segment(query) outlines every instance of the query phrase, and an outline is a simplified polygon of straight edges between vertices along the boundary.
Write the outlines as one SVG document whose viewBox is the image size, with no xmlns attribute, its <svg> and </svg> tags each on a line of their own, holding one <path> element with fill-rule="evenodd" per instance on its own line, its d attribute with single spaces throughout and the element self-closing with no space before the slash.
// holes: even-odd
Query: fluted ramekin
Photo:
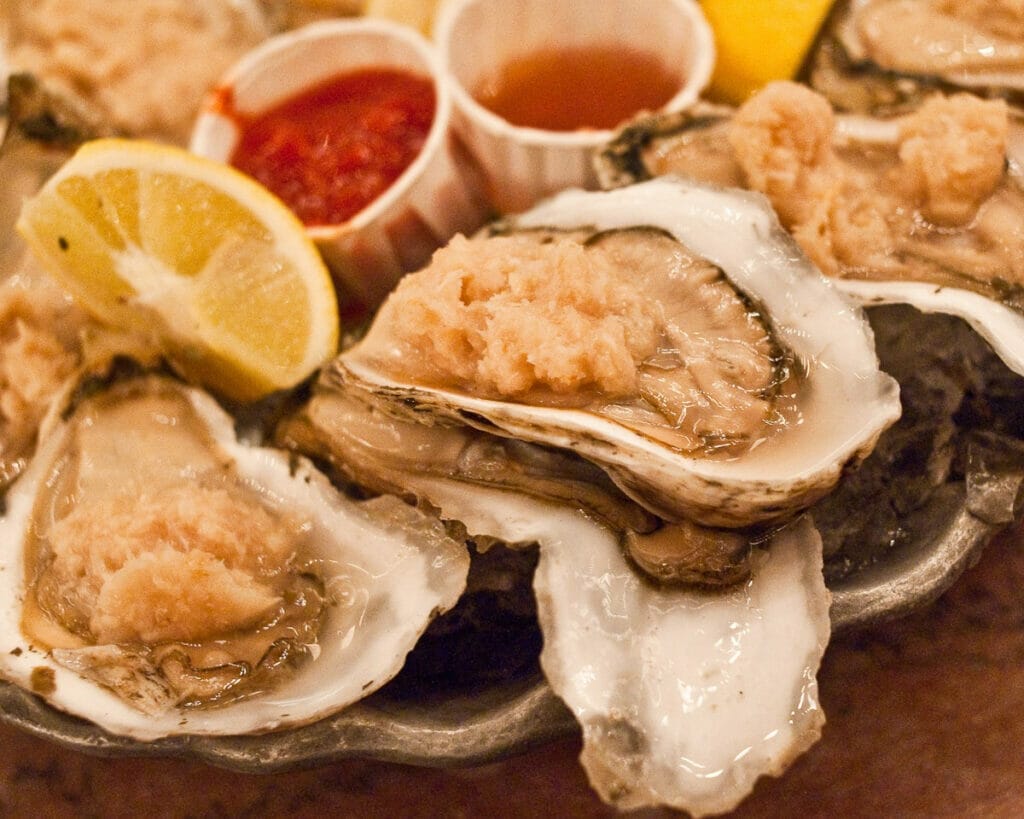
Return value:
<svg viewBox="0 0 1024 819">
<path fill-rule="evenodd" d="M 610 46 L 651 55 L 678 76 L 678 90 L 660 111 L 681 110 L 694 102 L 709 81 L 715 60 L 713 35 L 695 0 L 576 0 L 567 3 L 550 0 L 448 0 L 441 7 L 434 30 L 442 63 L 452 79 L 455 124 L 469 149 L 483 167 L 490 199 L 500 211 L 521 211 L 539 199 L 567 187 L 598 187 L 591 160 L 595 149 L 611 139 L 615 131 L 604 129 L 553 131 L 513 125 L 476 101 L 473 91 L 503 65 L 536 52 L 592 46 Z"/>
<path fill-rule="evenodd" d="M 433 121 L 420 153 L 387 190 L 342 224 L 307 227 L 334 276 L 342 299 L 354 299 L 364 308 L 374 308 L 387 294 L 402 275 L 423 265 L 435 249 L 448 241 L 454 233 L 472 231 L 481 225 L 490 211 L 480 188 L 479 173 L 450 134 L 452 108 L 450 83 L 431 44 L 412 29 L 384 20 L 326 20 L 270 39 L 235 63 L 209 98 L 195 125 L 189 148 L 196 153 L 228 163 L 241 134 L 237 123 L 224 109 L 223 99 L 231 99 L 231 109 L 241 116 L 255 115 L 333 77 L 364 69 L 401 69 L 430 79 L 436 102 Z"/>
</svg>

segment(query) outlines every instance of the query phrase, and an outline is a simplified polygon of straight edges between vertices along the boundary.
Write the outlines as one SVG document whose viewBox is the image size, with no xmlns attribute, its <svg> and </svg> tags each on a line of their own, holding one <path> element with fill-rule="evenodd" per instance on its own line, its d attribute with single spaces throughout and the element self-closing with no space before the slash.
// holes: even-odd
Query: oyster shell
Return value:
<svg viewBox="0 0 1024 819">
<path fill-rule="evenodd" d="M 237 443 L 231 418 L 207 395 L 152 374 L 104 384 L 94 378 L 56 406 L 29 468 L 9 492 L 7 514 L 0 522 L 0 676 L 37 693 L 52 704 L 115 733 L 145 740 L 176 734 L 235 735 L 312 722 L 366 696 L 392 677 L 432 617 L 455 604 L 465 585 L 469 559 L 464 546 L 448 538 L 440 522 L 389 496 L 362 503 L 348 501 L 305 461 L 277 451 Z"/>
<path fill-rule="evenodd" d="M 581 760 L 595 789 L 604 800 L 622 809 L 667 805 L 697 816 L 731 810 L 749 793 L 760 775 L 781 775 L 791 762 L 819 739 L 825 717 L 817 701 L 816 673 L 829 638 L 829 596 L 821 574 L 821 542 L 809 520 L 805 519 L 777 534 L 762 554 L 749 581 L 723 593 L 646 585 L 630 568 L 612 539 L 571 534 L 542 546 L 535 584 L 544 642 L 541 660 L 548 682 L 581 722 L 584 745 Z"/>
<path fill-rule="evenodd" d="M 582 764 L 601 799 L 622 809 L 667 805 L 699 815 L 727 811 L 739 803 L 763 774 L 777 776 L 819 738 L 825 717 L 818 702 L 815 676 L 829 636 L 829 595 L 822 577 L 821 541 L 809 519 L 801 518 L 758 549 L 751 578 L 723 592 L 652 584 L 635 571 L 620 549 L 619 535 L 584 512 L 501 488 L 474 486 L 443 477 L 410 479 L 417 491 L 430 497 L 444 518 L 459 521 L 473 537 L 515 544 L 539 544 L 539 563 L 533 580 L 544 641 L 540 661 L 549 685 L 571 710 L 583 729 Z"/>
<path fill-rule="evenodd" d="M 0 190 L 0 496 L 25 467 L 34 447 L 38 425 L 53 397 L 82 360 L 81 333 L 90 322 L 83 311 L 43 273 L 13 228 L 25 196 L 32 195 L 81 142 L 97 133 L 97 126 L 75 107 L 44 89 L 34 77 L 22 73 L 5 78 L 7 119 L 0 150 L 0 178 L 5 182 Z"/>
<path fill-rule="evenodd" d="M 1024 232 L 1020 227 L 1024 206 L 1024 123 L 1001 103 L 963 95 L 930 98 L 911 113 L 895 117 L 835 115 L 822 97 L 794 83 L 773 83 L 736 111 L 720 107 L 641 121 L 626 129 L 598 157 L 599 173 L 604 185 L 615 186 L 664 174 L 681 174 L 700 180 L 761 190 L 769 196 L 783 223 L 817 265 L 835 279 L 836 287 L 859 304 L 908 303 L 924 311 L 949 313 L 967 320 L 1017 373 L 1024 373 Z"/>
<path fill-rule="evenodd" d="M 923 97 L 938 90 L 950 92 L 963 88 L 980 95 L 1004 98 L 1018 107 L 1024 102 L 1024 17 L 1019 4 L 997 0 L 842 0 L 835 7 L 810 63 L 810 83 L 842 110 L 876 113 L 891 112 L 919 103 Z"/>
<path fill-rule="evenodd" d="M 899 413 L 896 383 L 878 371 L 869 329 L 861 316 L 801 257 L 760 197 L 714 189 L 678 180 L 658 180 L 609 193 L 566 192 L 500 228 L 538 234 L 541 245 L 582 227 L 584 248 L 565 252 L 574 257 L 587 252 L 588 237 L 637 226 L 680 249 L 670 271 L 649 270 L 626 251 L 612 260 L 629 280 L 626 289 L 651 301 L 637 308 L 658 317 L 664 338 L 640 368 L 656 380 L 640 403 L 599 396 L 596 402 L 580 405 L 557 390 L 509 397 L 440 378 L 430 369 L 414 374 L 416 345 L 430 345 L 430 338 L 402 339 L 402 329 L 423 327 L 415 305 L 403 313 L 402 290 L 423 281 L 426 293 L 449 286 L 431 278 L 430 269 L 407 278 L 380 312 L 364 340 L 334 361 L 327 376 L 333 384 L 393 414 L 423 423 L 475 427 L 499 436 L 570 450 L 600 466 L 628 496 L 664 519 L 690 518 L 710 526 L 739 526 L 785 518 L 829 491 L 843 470 L 867 454 L 880 433 Z M 742 305 L 737 324 L 760 327 L 748 338 L 733 327 L 714 326 L 702 336 L 685 315 L 667 313 L 685 308 L 654 303 L 668 291 L 689 294 L 683 273 L 709 265 L 714 286 L 730 293 L 729 307 L 689 309 L 698 319 Z M 745 370 L 745 358 L 730 355 L 736 347 L 748 353 L 759 333 L 765 334 L 766 380 L 736 387 L 723 399 L 716 391 L 732 369 Z M 723 352 L 723 375 L 712 374 L 710 392 L 686 392 L 686 354 L 701 362 L 701 344 Z M 718 430 L 687 429 L 689 406 L 717 405 L 722 420 Z M 551 340 L 552 367 L 559 367 L 561 336 L 542 321 L 536 333 Z M 735 434 L 732 395 L 755 421 Z M 443 343 L 452 337 L 449 328 L 427 330 Z M 594 341 L 598 367 L 606 359 L 602 342 Z M 774 374 L 781 365 L 787 374 L 781 384 Z M 737 444 L 716 455 L 720 443 Z M 679 391 L 686 395 L 675 404 L 671 400 Z"/>
</svg>

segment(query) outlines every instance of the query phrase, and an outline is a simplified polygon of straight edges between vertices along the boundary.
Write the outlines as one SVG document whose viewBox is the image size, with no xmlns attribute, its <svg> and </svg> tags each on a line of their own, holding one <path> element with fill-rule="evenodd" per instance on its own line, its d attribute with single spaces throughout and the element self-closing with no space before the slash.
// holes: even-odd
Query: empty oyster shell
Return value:
<svg viewBox="0 0 1024 819">
<path fill-rule="evenodd" d="M 438 373 L 447 363 L 447 350 L 460 348 L 460 329 L 424 313 L 444 301 L 441 291 L 458 294 L 456 303 L 473 302 L 473 290 L 490 284 L 446 280 L 429 269 L 406 278 L 382 309 L 363 341 L 334 361 L 326 377 L 336 386 L 400 416 L 430 424 L 467 425 L 494 434 L 572 451 L 600 466 L 625 493 L 663 519 L 691 518 L 710 526 L 739 526 L 787 517 L 830 490 L 843 470 L 867 454 L 882 430 L 900 414 L 896 384 L 878 370 L 870 331 L 863 318 L 804 260 L 760 197 L 673 180 L 658 180 L 608 193 L 566 192 L 499 228 L 535 235 L 540 245 L 557 243 L 569 231 L 578 231 L 576 249 L 559 244 L 555 251 L 577 260 L 609 233 L 643 225 L 641 245 L 651 238 L 658 249 L 652 256 L 664 261 L 663 242 L 673 247 L 666 265 L 651 265 L 645 251 L 615 246 L 610 265 L 622 279 L 607 285 L 612 303 L 626 290 L 628 307 L 652 322 L 654 343 L 642 360 L 628 363 L 626 381 L 635 378 L 643 386 L 631 396 L 602 394 L 591 382 L 578 391 L 532 383 L 524 393 L 502 395 L 496 380 L 476 390 L 466 379 Z M 546 280 L 557 269 L 541 261 L 536 278 L 516 295 L 513 284 L 495 287 L 518 301 L 509 319 L 483 324 L 505 328 L 492 349 L 496 356 L 523 363 L 511 349 L 520 343 L 531 348 L 525 367 L 542 355 L 534 340 L 546 340 L 550 356 L 545 365 L 558 371 L 561 360 L 588 358 L 599 369 L 613 354 L 602 339 L 576 335 L 574 347 L 551 315 L 537 323 L 516 310 L 534 294 L 544 304 Z M 689 307 L 702 281 L 725 294 L 715 306 Z M 564 258 L 566 290 L 581 286 L 585 277 Z M 729 381 L 731 376 L 761 367 L 762 378 L 750 384 Z M 425 365 L 418 353 L 436 341 L 444 350 Z M 736 315 L 731 325 L 698 326 L 721 314 Z M 701 366 L 713 358 L 723 367 L 702 380 Z M 587 294 L 563 312 L 587 313 Z M 405 300 L 403 294 L 422 286 L 425 299 Z M 751 420 L 739 430 L 732 426 L 740 414 Z M 511 275 L 528 276 L 524 263 Z M 686 281 L 695 269 L 703 278 Z M 466 346 L 487 344 L 475 337 Z"/>
<path fill-rule="evenodd" d="M 173 734 L 245 734 L 311 722 L 362 698 L 393 676 L 431 618 L 455 603 L 465 585 L 469 557 L 464 546 L 447 538 L 440 522 L 389 496 L 358 504 L 343 497 L 305 461 L 274 450 L 237 443 L 231 418 L 204 394 L 156 375 L 103 383 L 95 378 L 57 406 L 29 468 L 7 494 L 8 510 L 0 525 L 0 676 L 42 695 L 50 703 L 113 732 L 145 740 Z"/>
</svg>

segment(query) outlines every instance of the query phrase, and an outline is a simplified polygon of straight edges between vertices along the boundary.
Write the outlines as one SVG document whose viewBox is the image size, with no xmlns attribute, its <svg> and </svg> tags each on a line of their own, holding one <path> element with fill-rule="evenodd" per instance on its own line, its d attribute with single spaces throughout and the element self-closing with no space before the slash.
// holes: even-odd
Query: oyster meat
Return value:
<svg viewBox="0 0 1024 819">
<path fill-rule="evenodd" d="M 343 497 L 302 458 L 237 442 L 231 418 L 208 396 L 160 375 L 89 379 L 55 405 L 29 467 L 8 494 L 8 511 L 0 526 L 0 676 L 42 695 L 49 703 L 116 733 L 147 740 L 172 734 L 245 734 L 314 721 L 366 696 L 392 677 L 432 617 L 454 605 L 465 585 L 469 557 L 464 546 L 448 538 L 441 523 L 391 496 L 357 503 Z"/>
<path fill-rule="evenodd" d="M 936 90 L 966 89 L 981 95 L 1003 97 L 1018 106 L 1024 101 L 1024 10 L 1016 0 L 841 0 L 833 11 L 811 63 L 810 82 L 842 110 L 878 112 L 917 103 L 924 96 Z"/>
<path fill-rule="evenodd" d="M 806 87 L 792 83 L 771 84 L 737 110 L 719 108 L 636 123 L 604 150 L 599 160 L 603 183 L 612 186 L 663 174 L 673 174 L 761 191 L 768 196 L 785 227 L 822 271 L 835 278 L 838 289 L 862 304 L 905 302 L 925 311 L 950 313 L 969 321 L 1016 372 L 1024 373 L 1024 183 L 1024 125 L 1002 101 L 988 101 L 966 94 L 930 97 L 911 113 L 885 118 L 834 114 L 826 100 Z"/>
</svg>

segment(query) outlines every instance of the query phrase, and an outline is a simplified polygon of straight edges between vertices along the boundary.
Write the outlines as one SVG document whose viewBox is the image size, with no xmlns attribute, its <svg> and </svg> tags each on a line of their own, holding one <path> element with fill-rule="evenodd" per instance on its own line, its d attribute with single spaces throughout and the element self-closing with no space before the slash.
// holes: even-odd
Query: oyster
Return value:
<svg viewBox="0 0 1024 819">
<path fill-rule="evenodd" d="M 1024 100 L 1024 10 L 1014 0 L 841 0 L 833 11 L 819 45 L 811 60 L 810 83 L 842 110 L 878 113 L 916 104 L 929 93 L 965 89 L 981 95 L 1002 97 L 1019 107 Z"/>
<path fill-rule="evenodd" d="M 572 532 L 542 546 L 535 584 L 544 643 L 540 661 L 550 684 L 581 722 L 584 745 L 581 760 L 595 789 L 604 800 L 622 809 L 668 805 L 696 816 L 730 811 L 749 793 L 760 775 L 780 775 L 791 762 L 819 739 L 825 717 L 817 701 L 816 673 L 829 638 L 829 597 L 821 573 L 821 542 L 808 518 L 777 534 L 759 558 L 749 581 L 724 592 L 707 593 L 691 588 L 648 586 L 631 570 L 611 538 Z"/>
<path fill-rule="evenodd" d="M 0 177 L 5 181 L 0 194 L 0 495 L 24 468 L 35 444 L 37 429 L 49 402 L 82 361 L 81 334 L 90 323 L 84 312 L 39 269 L 22 239 L 15 233 L 14 225 L 24 197 L 33 193 L 81 142 L 97 132 L 97 126 L 72 105 L 48 92 L 31 75 L 17 74 L 7 79 L 7 121 L 0 149 Z"/>
<path fill-rule="evenodd" d="M 603 151 L 598 161 L 603 184 L 614 186 L 663 174 L 682 174 L 696 179 L 764 191 L 801 247 L 842 292 L 861 304 L 905 302 L 927 312 L 946 312 L 966 319 L 1018 373 L 1024 373 L 1024 182 L 1024 124 L 1000 101 L 986 101 L 966 94 L 930 97 L 910 114 L 884 118 L 834 114 L 827 102 L 808 88 L 792 83 L 775 83 L 735 110 L 718 108 L 635 123 Z"/>
<path fill-rule="evenodd" d="M 178 0 L 149 0 L 145 4 L 124 0 L 6 0 L 0 8 L 0 46 L 12 71 L 30 71 L 66 98 L 75 100 L 120 134 L 185 144 L 204 95 L 215 86 L 222 73 L 239 57 L 272 33 L 267 12 L 257 0 L 217 0 L 199 5 Z"/>
<path fill-rule="evenodd" d="M 416 499 L 440 506 L 433 494 L 441 478 L 459 485 L 498 487 L 579 507 L 616 529 L 647 533 L 658 527 L 654 516 L 621 494 L 599 468 L 567 452 L 545 448 L 514 439 L 497 437 L 465 426 L 446 426 L 403 421 L 337 385 L 332 371 L 327 371 L 301 410 L 286 417 L 276 430 L 279 445 L 304 453 L 333 467 L 335 480 L 374 492 L 411 495 Z"/>
<path fill-rule="evenodd" d="M 447 537 L 440 522 L 389 496 L 362 503 L 347 500 L 305 461 L 274 450 L 237 443 L 231 418 L 207 395 L 159 375 L 87 380 L 79 390 L 56 405 L 29 468 L 7 494 L 8 511 L 0 524 L 0 676 L 38 693 L 50 703 L 113 732 L 147 740 L 172 734 L 244 734 L 311 722 L 360 699 L 389 680 L 432 617 L 455 604 L 465 585 L 469 559 L 465 547 Z"/>
<path fill-rule="evenodd" d="M 407 489 L 437 507 L 443 519 L 458 521 L 474 541 L 540 546 L 534 585 L 543 640 L 540 664 L 551 687 L 578 719 L 584 733 L 581 760 L 599 797 L 623 809 L 668 805 L 699 815 L 729 810 L 741 801 L 761 775 L 780 775 L 791 762 L 818 739 L 825 717 L 818 703 L 815 676 L 829 636 L 829 595 L 822 577 L 821 541 L 808 519 L 800 519 L 756 548 L 750 579 L 721 592 L 652 583 L 636 572 L 620 547 L 620 534 L 581 509 L 532 497 L 506 486 L 472 485 L 451 476 L 409 474 Z M 324 420 L 331 405 L 323 402 L 313 418 Z"/>
<path fill-rule="evenodd" d="M 830 490 L 845 467 L 860 460 L 899 411 L 896 383 L 878 371 L 868 325 L 799 254 L 760 197 L 673 180 L 658 180 L 609 193 L 566 192 L 496 230 L 508 234 L 452 243 L 453 273 L 429 268 L 403 280 L 360 343 L 334 361 L 327 377 L 334 385 L 394 415 L 438 426 L 466 425 L 492 434 L 573 452 L 600 466 L 626 495 L 667 521 L 688 518 L 709 526 L 742 526 L 784 519 Z"/>
</svg>

